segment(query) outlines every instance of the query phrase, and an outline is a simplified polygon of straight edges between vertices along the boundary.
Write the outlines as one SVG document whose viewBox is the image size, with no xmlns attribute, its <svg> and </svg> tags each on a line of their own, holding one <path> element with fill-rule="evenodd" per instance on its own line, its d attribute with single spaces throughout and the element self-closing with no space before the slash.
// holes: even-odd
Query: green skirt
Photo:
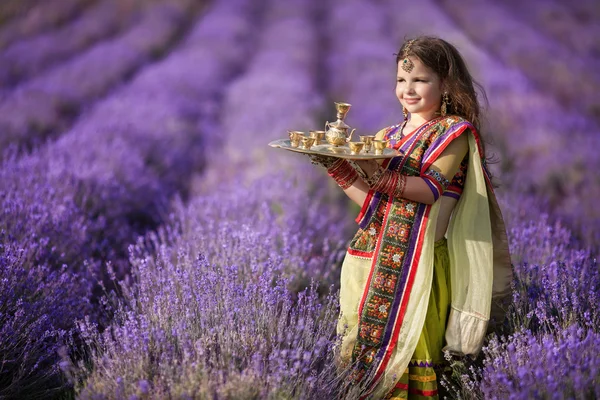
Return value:
<svg viewBox="0 0 600 400">
<path fill-rule="evenodd" d="M 397 400 L 404 399 L 438 399 L 438 378 L 436 371 L 440 372 L 446 365 L 442 351 L 446 324 L 450 309 L 450 270 L 447 240 L 443 238 L 435 242 L 433 280 L 424 327 L 420 335 L 419 340 L 408 367 L 392 391 L 385 399 Z"/>
</svg>

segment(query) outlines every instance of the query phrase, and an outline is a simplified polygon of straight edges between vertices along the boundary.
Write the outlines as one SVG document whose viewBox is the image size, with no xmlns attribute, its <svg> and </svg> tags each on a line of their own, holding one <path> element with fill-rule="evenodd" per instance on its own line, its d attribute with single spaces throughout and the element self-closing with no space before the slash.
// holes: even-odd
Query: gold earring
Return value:
<svg viewBox="0 0 600 400">
<path fill-rule="evenodd" d="M 408 111 L 404 106 L 403 108 L 403 115 L 405 122 L 408 118 Z"/>
<path fill-rule="evenodd" d="M 443 94 L 441 108 L 440 112 L 441 116 L 445 116 L 447 113 L 447 105 L 449 102 L 449 97 L 447 92 L 444 92 Z"/>
</svg>

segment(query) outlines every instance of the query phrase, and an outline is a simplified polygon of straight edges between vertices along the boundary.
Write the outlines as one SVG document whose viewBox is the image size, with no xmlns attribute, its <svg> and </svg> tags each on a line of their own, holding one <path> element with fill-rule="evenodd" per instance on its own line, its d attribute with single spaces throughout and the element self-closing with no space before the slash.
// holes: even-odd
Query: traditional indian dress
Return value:
<svg viewBox="0 0 600 400">
<path fill-rule="evenodd" d="M 338 332 L 341 336 L 341 364 L 355 366 L 354 379 L 360 384 L 362 399 L 436 398 L 438 393 L 436 367 L 444 362 L 442 349 L 458 355 L 475 355 L 480 351 L 491 317 L 503 318 L 503 302 L 509 297 L 512 272 L 504 223 L 494 194 L 478 134 L 472 124 L 460 117 L 449 116 L 434 119 L 424 124 L 412 136 L 397 142 L 393 139 L 400 126 L 387 127 L 378 133 L 377 138 L 391 139 L 390 144 L 402 152 L 403 156 L 385 160 L 382 166 L 408 176 L 423 176 L 452 140 L 463 134 L 468 134 L 469 149 L 459 171 L 444 194 L 458 198 L 444 239 L 434 242 L 440 203 L 426 204 L 370 191 L 357 218 L 359 229 L 351 242 L 342 265 Z"/>
</svg>

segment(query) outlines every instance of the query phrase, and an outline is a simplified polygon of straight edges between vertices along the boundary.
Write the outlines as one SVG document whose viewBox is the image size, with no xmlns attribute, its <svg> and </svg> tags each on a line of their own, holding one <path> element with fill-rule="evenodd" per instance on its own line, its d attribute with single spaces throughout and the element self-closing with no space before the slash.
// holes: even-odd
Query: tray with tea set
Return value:
<svg viewBox="0 0 600 400">
<path fill-rule="evenodd" d="M 388 147 L 388 140 L 376 140 L 374 135 L 359 136 L 360 142 L 350 141 L 355 130 L 351 130 L 344 120 L 351 106 L 350 104 L 336 101 L 337 118 L 336 122 L 325 122 L 325 131 L 310 131 L 308 135 L 301 131 L 288 131 L 289 139 L 281 139 L 270 142 L 269 146 L 300 153 L 321 155 L 341 158 L 358 160 L 383 159 L 396 157 L 404 155 L 397 150 Z"/>
<path fill-rule="evenodd" d="M 385 148 L 380 151 L 376 151 L 372 149 L 365 151 L 363 142 L 351 142 L 346 145 L 333 145 L 328 143 L 304 145 L 301 143 L 294 143 L 289 139 L 279 139 L 269 143 L 269 147 L 280 148 L 291 151 L 300 153 L 320 155 L 355 160 L 383 159 L 397 157 L 403 154 L 392 148 Z M 354 146 L 358 143 L 358 149 Z M 354 152 L 352 149 L 350 146 L 354 147 Z"/>
</svg>

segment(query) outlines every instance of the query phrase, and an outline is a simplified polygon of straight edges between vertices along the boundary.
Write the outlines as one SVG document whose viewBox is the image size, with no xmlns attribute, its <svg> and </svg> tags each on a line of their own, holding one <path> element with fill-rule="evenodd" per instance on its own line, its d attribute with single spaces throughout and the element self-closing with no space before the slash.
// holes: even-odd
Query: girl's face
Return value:
<svg viewBox="0 0 600 400">
<path fill-rule="evenodd" d="M 396 95 L 402 105 L 411 113 L 411 117 L 418 116 L 426 120 L 432 119 L 439 110 L 441 105 L 442 91 L 442 86 L 441 81 L 438 75 L 425 65 L 416 57 L 408 57 L 413 62 L 414 66 L 410 74 L 401 68 L 402 59 L 398 65 L 397 74 Z"/>
</svg>

